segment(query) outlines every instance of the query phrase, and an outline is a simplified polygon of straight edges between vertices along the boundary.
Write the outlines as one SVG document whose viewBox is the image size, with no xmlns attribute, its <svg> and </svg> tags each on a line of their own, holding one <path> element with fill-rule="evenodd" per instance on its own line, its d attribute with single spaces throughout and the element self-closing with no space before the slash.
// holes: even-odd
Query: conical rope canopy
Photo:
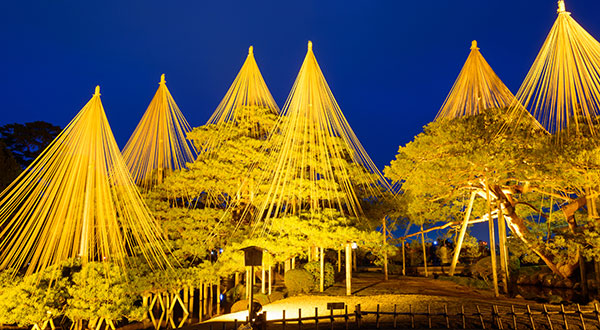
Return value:
<svg viewBox="0 0 600 330">
<path fill-rule="evenodd" d="M 600 44 L 571 17 L 571 13 L 566 11 L 564 0 L 559 0 L 558 5 L 558 17 L 553 26 L 522 85 L 516 95 L 517 102 L 511 107 L 513 111 L 513 117 L 517 119 L 522 118 L 522 112 L 518 110 L 523 105 L 545 127 L 548 132 L 554 133 L 568 129 L 575 131 L 569 133 L 581 133 L 585 130 L 593 135 L 597 134 L 595 120 L 600 113 Z"/>
<path fill-rule="evenodd" d="M 444 103 L 438 113 L 435 119 L 450 119 L 465 116 L 475 115 L 486 109 L 495 108 L 505 108 L 510 106 L 514 101 L 514 96 L 495 73 L 482 55 L 477 45 L 476 41 L 473 40 L 470 53 L 458 77 Z"/>
<path fill-rule="evenodd" d="M 146 111 L 123 150 L 123 156 L 135 182 L 146 192 L 162 182 L 167 172 L 184 168 L 188 162 L 193 162 L 197 155 L 195 147 L 187 140 L 186 136 L 192 129 L 175 102 L 166 85 L 165 77 L 163 73 L 158 89 Z"/>
<path fill-rule="evenodd" d="M 59 135 L 10 186 L 0 194 L 0 269 L 10 269 L 13 273 L 24 270 L 26 274 L 31 274 L 70 258 L 79 258 L 82 262 L 97 261 L 111 261 L 124 269 L 128 267 L 127 257 L 140 253 L 153 268 L 164 268 L 168 263 L 160 230 L 145 205 L 137 188 L 124 162 L 107 120 L 100 98 L 98 86 L 93 97 Z"/>
<path fill-rule="evenodd" d="M 264 111 L 274 114 L 279 114 L 279 109 L 272 96 L 262 76 L 254 56 L 253 46 L 250 46 L 247 57 L 240 70 L 226 94 L 206 124 L 207 125 L 216 125 L 219 127 L 218 134 L 213 135 L 208 140 L 197 142 L 200 154 L 217 149 L 219 145 L 228 139 L 231 133 L 228 127 L 232 125 L 238 125 L 244 122 L 244 117 L 260 111 Z M 258 127 L 256 130 L 261 131 Z"/>
<path fill-rule="evenodd" d="M 381 198 L 389 187 L 388 183 L 365 151 L 343 114 L 326 81 L 314 55 L 310 41 L 306 56 L 283 109 L 281 117 L 269 138 L 268 144 L 269 159 L 267 164 L 261 164 L 265 169 L 260 185 L 267 187 L 259 198 L 262 202 L 257 205 L 257 210 L 247 209 L 242 217 L 250 218 L 255 225 L 262 223 L 262 230 L 267 230 L 277 219 L 287 215 L 297 215 L 303 212 L 315 212 L 326 209 L 336 209 L 344 216 L 359 218 L 365 215 L 361 206 L 363 198 Z"/>
</svg>

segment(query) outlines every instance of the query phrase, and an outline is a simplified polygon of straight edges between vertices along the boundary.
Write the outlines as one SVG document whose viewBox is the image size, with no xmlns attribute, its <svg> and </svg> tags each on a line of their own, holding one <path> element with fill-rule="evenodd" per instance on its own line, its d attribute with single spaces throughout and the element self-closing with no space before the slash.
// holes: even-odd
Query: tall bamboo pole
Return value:
<svg viewBox="0 0 600 330">
<path fill-rule="evenodd" d="M 423 255 L 424 267 L 425 277 L 429 277 L 428 276 L 427 257 L 425 243 L 423 230 L 423 226 L 422 224 L 420 228 L 421 230 L 421 235 L 422 247 Z"/>
<path fill-rule="evenodd" d="M 507 236 L 506 229 L 506 222 L 503 213 L 502 207 L 502 203 L 498 200 L 498 230 L 499 236 L 500 256 L 501 266 L 502 280 L 505 292 L 508 293 L 509 274 L 508 263 L 508 253 L 506 243 Z"/>
<path fill-rule="evenodd" d="M 406 243 L 403 239 L 402 244 L 402 275 L 405 276 L 406 276 L 406 268 L 405 251 L 405 245 Z"/>
<path fill-rule="evenodd" d="M 476 195 L 475 190 L 471 195 L 469 202 L 463 221 L 457 243 L 455 249 L 453 259 L 450 267 L 449 274 L 450 276 L 454 276 L 455 271 L 464 239 L 468 226 L 468 224 L 474 202 Z"/>
<path fill-rule="evenodd" d="M 352 294 L 351 288 L 352 266 L 352 251 L 350 243 L 346 243 L 345 250 L 346 275 L 346 295 L 349 295 L 348 296 Z"/>
<path fill-rule="evenodd" d="M 324 290 L 324 250 L 322 246 L 320 249 L 320 292 L 323 292 Z"/>
<path fill-rule="evenodd" d="M 384 256 L 384 280 L 388 282 L 388 264 L 387 245 L 387 234 L 386 221 L 386 217 L 383 217 L 383 240 Z"/>
<path fill-rule="evenodd" d="M 489 234 L 490 238 L 489 239 L 491 258 L 492 269 L 493 281 L 494 294 L 497 298 L 499 295 L 498 282 L 497 265 L 496 254 L 495 239 L 494 222 L 492 212 L 491 199 L 489 186 L 486 181 L 486 195 L 489 217 L 488 221 L 489 227 Z"/>
</svg>

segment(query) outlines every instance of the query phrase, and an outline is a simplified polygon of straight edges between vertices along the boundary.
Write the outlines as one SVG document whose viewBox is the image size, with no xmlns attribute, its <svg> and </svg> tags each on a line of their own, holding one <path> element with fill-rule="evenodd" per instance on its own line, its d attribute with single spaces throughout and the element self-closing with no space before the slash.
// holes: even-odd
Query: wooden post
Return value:
<svg viewBox="0 0 600 330">
<path fill-rule="evenodd" d="M 581 283 L 582 295 L 586 301 L 589 299 L 589 291 L 587 283 L 587 275 L 584 258 L 580 250 L 578 254 L 579 256 L 579 264 Z"/>
<path fill-rule="evenodd" d="M 383 217 L 383 238 L 384 258 L 384 280 L 388 282 L 388 264 L 387 245 L 387 234 L 386 221 L 386 217 Z"/>
<path fill-rule="evenodd" d="M 266 280 L 265 263 L 264 258 L 262 258 L 261 263 L 261 293 L 264 294 L 265 294 L 266 290 Z"/>
<path fill-rule="evenodd" d="M 346 273 L 346 295 L 352 295 L 351 288 L 352 265 L 352 251 L 350 243 L 346 243 L 345 249 Z"/>
<path fill-rule="evenodd" d="M 488 210 L 489 217 L 488 221 L 489 227 L 489 239 L 491 258 L 493 282 L 494 294 L 497 298 L 499 295 L 498 283 L 497 264 L 496 256 L 495 237 L 494 222 L 492 212 L 491 199 L 489 186 L 486 181 L 486 195 Z"/>
<path fill-rule="evenodd" d="M 190 293 L 190 304 L 189 308 L 190 318 L 188 319 L 188 323 L 191 323 L 192 321 L 194 309 L 195 291 L 195 289 L 192 285 L 189 289 Z"/>
<path fill-rule="evenodd" d="M 423 255 L 424 267 L 425 277 L 429 277 L 428 276 L 427 257 L 425 243 L 423 229 L 423 225 L 420 226 L 421 231 L 421 235 L 422 247 Z"/>
<path fill-rule="evenodd" d="M 353 271 L 356 272 L 357 270 L 357 249 L 351 249 L 352 253 L 352 259 L 353 257 L 352 265 Z"/>
<path fill-rule="evenodd" d="M 213 315 L 213 309 L 214 291 L 214 286 L 212 282 L 208 285 L 208 311 L 209 317 L 212 317 Z"/>
<path fill-rule="evenodd" d="M 189 311 L 189 291 L 187 287 L 184 287 L 183 290 L 182 295 L 183 293 L 183 304 L 188 311 Z M 143 304 L 144 306 L 145 300 L 145 296 L 143 299 L 144 303 Z"/>
<path fill-rule="evenodd" d="M 285 273 L 291 269 L 291 261 L 292 260 L 288 259 L 286 261 L 285 259 L 284 266 L 284 276 L 285 274 Z"/>
<path fill-rule="evenodd" d="M 341 272 L 341 249 L 338 249 L 337 252 L 338 256 L 337 263 L 338 273 Z"/>
<path fill-rule="evenodd" d="M 324 290 L 324 250 L 321 246 L 320 251 L 320 292 L 323 292 Z"/>
<path fill-rule="evenodd" d="M 271 260 L 269 259 L 268 277 L 268 294 L 271 295 L 272 293 L 272 269 Z"/>
<path fill-rule="evenodd" d="M 250 284 L 251 278 L 250 274 L 249 269 L 250 268 L 246 267 L 246 276 L 245 281 L 246 291 L 245 299 L 249 299 L 250 293 Z"/>
<path fill-rule="evenodd" d="M 506 294 L 508 292 L 509 274 L 509 270 L 508 266 L 509 264 L 507 248 L 506 243 L 507 236 L 506 235 L 506 224 L 502 208 L 502 203 L 498 200 L 498 229 L 499 237 L 500 255 L 501 271 L 503 286 Z"/>
<path fill-rule="evenodd" d="M 470 216 L 476 195 L 475 190 L 471 195 L 467 209 L 465 215 L 459 236 L 455 248 L 453 259 L 450 267 L 449 274 L 450 276 L 454 276 L 455 271 L 457 263 L 459 258 L 460 252 L 464 239 L 468 226 Z"/>
<path fill-rule="evenodd" d="M 406 269 L 405 252 L 405 245 L 406 243 L 403 239 L 402 242 L 402 275 L 405 276 L 406 276 Z"/>
<path fill-rule="evenodd" d="M 235 272 L 235 285 L 236 287 L 239 283 L 240 285 L 240 278 L 239 274 L 240 276 L 239 272 Z"/>
<path fill-rule="evenodd" d="M 203 318 L 206 313 L 206 295 L 207 297 L 206 283 L 202 283 L 201 288 L 201 290 L 200 294 L 201 298 L 200 304 L 201 306 L 199 315 L 200 315 L 199 319 L 202 323 L 203 319 Z"/>
<path fill-rule="evenodd" d="M 249 319 L 251 323 L 254 318 L 253 312 L 254 313 L 252 306 L 253 308 L 253 283 L 254 275 L 250 276 L 249 275 L 250 281 L 248 284 L 249 288 L 248 310 Z M 250 270 L 253 275 L 254 272 L 254 266 L 250 266 Z"/>
<path fill-rule="evenodd" d="M 291 262 L 291 269 L 295 269 L 295 263 L 296 257 L 294 257 L 296 256 L 292 257 Z"/>
<path fill-rule="evenodd" d="M 217 281 L 216 290 L 216 315 L 220 315 L 220 310 L 221 296 L 220 277 Z"/>
</svg>

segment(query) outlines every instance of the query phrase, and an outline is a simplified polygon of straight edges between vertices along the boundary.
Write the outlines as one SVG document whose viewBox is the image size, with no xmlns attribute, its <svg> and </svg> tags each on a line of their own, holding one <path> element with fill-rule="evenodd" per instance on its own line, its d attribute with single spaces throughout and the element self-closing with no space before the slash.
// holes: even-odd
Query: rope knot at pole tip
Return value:
<svg viewBox="0 0 600 330">
<path fill-rule="evenodd" d="M 100 96 L 100 87 L 98 84 L 95 88 L 95 91 L 94 96 Z"/>
<path fill-rule="evenodd" d="M 249 48 L 248 53 L 248 55 L 253 55 L 253 48 L 252 44 Z"/>
<path fill-rule="evenodd" d="M 165 78 L 165 74 L 163 74 L 165 73 L 161 74 L 160 83 L 158 84 L 164 85 L 166 82 Z"/>
<path fill-rule="evenodd" d="M 469 49 L 473 50 L 477 49 L 478 51 L 479 47 L 478 49 L 478 44 L 476 40 L 473 40 L 471 46 L 471 48 Z"/>
<path fill-rule="evenodd" d="M 566 8 L 564 0 L 559 0 L 558 3 L 558 8 L 557 12 L 560 13 L 558 14 L 566 12 Z"/>
<path fill-rule="evenodd" d="M 312 41 L 309 40 L 308 43 L 308 51 L 312 51 Z"/>
</svg>

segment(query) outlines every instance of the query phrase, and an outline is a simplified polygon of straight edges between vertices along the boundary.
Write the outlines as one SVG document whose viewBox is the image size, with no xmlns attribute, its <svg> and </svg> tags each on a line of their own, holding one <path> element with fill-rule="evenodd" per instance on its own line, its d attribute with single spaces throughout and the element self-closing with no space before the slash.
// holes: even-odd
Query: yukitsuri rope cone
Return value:
<svg viewBox="0 0 600 330">
<path fill-rule="evenodd" d="M 480 52 L 476 41 L 473 40 L 470 53 L 458 77 L 444 103 L 438 113 L 435 119 L 450 119 L 465 116 L 475 115 L 486 109 L 495 108 L 505 108 L 511 105 L 514 101 L 514 96 L 492 69 Z"/>
<path fill-rule="evenodd" d="M 187 163 L 195 161 L 196 155 L 196 149 L 185 137 L 192 129 L 175 102 L 166 85 L 165 77 L 163 73 L 156 93 L 138 125 L 123 150 L 123 156 L 135 182 L 145 191 L 149 191 L 153 187 L 161 183 L 168 172 L 185 168 Z"/>
<path fill-rule="evenodd" d="M 59 135 L 23 173 L 8 187 L 0 195 L 0 268 L 16 272 L 23 271 L 27 274 L 35 273 L 69 258 L 78 258 L 83 262 L 110 260 L 124 270 L 128 267 L 127 259 L 134 250 L 140 252 L 152 268 L 164 268 L 168 263 L 160 230 L 143 202 L 140 194 L 124 162 L 107 120 L 100 98 L 99 86 L 91 99 Z"/>
<path fill-rule="evenodd" d="M 267 187 L 261 194 L 259 203 L 255 209 L 248 207 L 241 218 L 254 224 L 256 231 L 263 232 L 284 216 L 315 212 L 327 209 L 334 209 L 344 216 L 360 219 L 364 214 L 361 203 L 365 197 L 377 198 L 386 194 L 389 186 L 362 146 L 343 114 L 322 73 L 309 42 L 307 53 L 298 75 L 282 111 L 281 117 L 269 138 L 268 145 L 269 158 L 267 164 L 259 165 L 266 169 L 258 185 Z"/>
<path fill-rule="evenodd" d="M 262 76 L 254 56 L 253 46 L 250 45 L 247 57 L 240 70 L 226 94 L 218 106 L 209 119 L 206 125 L 218 125 L 218 134 L 216 134 L 206 141 L 201 141 L 198 152 L 201 154 L 217 150 L 220 144 L 228 140 L 232 133 L 229 127 L 233 126 L 244 125 L 244 120 L 246 116 L 251 116 L 257 111 L 265 111 L 275 114 L 279 114 L 279 109 L 272 96 Z M 260 131 L 258 127 L 255 130 Z"/>
<path fill-rule="evenodd" d="M 520 119 L 524 112 L 520 110 L 523 105 L 545 128 L 549 133 L 555 133 L 569 128 L 574 134 L 583 133 L 584 130 L 593 135 L 597 133 L 595 120 L 600 112 L 600 44 L 571 17 L 571 13 L 566 11 L 564 0 L 559 0 L 558 5 L 558 17 L 523 83 L 516 95 L 517 102 L 511 107 L 514 119 Z"/>
</svg>

